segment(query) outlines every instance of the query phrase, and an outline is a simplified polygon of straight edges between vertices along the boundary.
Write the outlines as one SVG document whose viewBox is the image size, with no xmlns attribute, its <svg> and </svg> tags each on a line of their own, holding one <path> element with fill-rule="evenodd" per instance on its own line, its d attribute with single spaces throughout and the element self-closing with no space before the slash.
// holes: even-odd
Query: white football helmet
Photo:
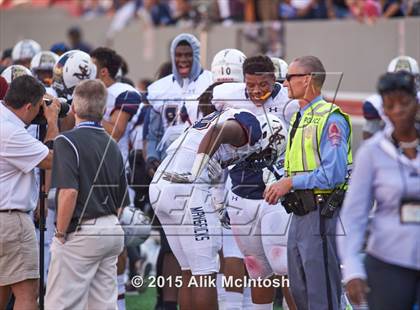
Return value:
<svg viewBox="0 0 420 310">
<path fill-rule="evenodd" d="M 41 51 L 41 47 L 36 41 L 28 39 L 27 39 L 19 41 L 13 48 L 12 53 L 12 59 L 15 63 L 16 62 L 27 59 L 32 59 L 35 55 Z"/>
<path fill-rule="evenodd" d="M 275 149 L 279 155 L 283 154 L 286 149 L 286 141 L 287 133 L 285 124 L 276 116 L 270 113 L 266 113 L 257 117 L 260 123 L 260 127 L 262 132 L 262 137 L 260 143 L 263 150 L 269 148 Z"/>
<path fill-rule="evenodd" d="M 401 71 L 403 70 L 412 73 L 410 74 L 418 75 L 419 73 L 419 66 L 417 62 L 414 58 L 407 56 L 399 56 L 393 59 L 392 59 L 388 66 L 387 72 L 396 72 Z"/>
<path fill-rule="evenodd" d="M 96 65 L 92 61 L 90 55 L 80 50 L 71 50 L 62 55 L 55 64 L 53 71 L 53 80 L 52 87 L 57 93 L 59 97 L 64 97 L 66 98 L 71 97 L 74 89 L 82 80 L 95 79 L 97 71 Z"/>
<path fill-rule="evenodd" d="M 56 62 L 58 61 L 59 57 L 58 55 L 50 51 L 42 51 L 38 53 L 32 58 L 30 70 L 31 68 L 32 72 L 33 72 L 37 70 L 50 70 L 52 71 Z"/>
<path fill-rule="evenodd" d="M 276 81 L 278 81 L 281 83 L 283 83 L 286 78 L 286 75 L 288 70 L 288 66 L 287 62 L 280 58 L 274 57 L 270 57 L 274 65 L 275 69 L 275 75 Z"/>
<path fill-rule="evenodd" d="M 31 71 L 27 68 L 21 65 L 11 65 L 4 70 L 1 75 L 7 82 L 9 84 L 16 78 L 23 75 L 28 75 L 32 76 L 32 75 Z"/>
<path fill-rule="evenodd" d="M 243 64 L 246 58 L 245 54 L 240 51 L 236 49 L 225 49 L 218 52 L 214 57 L 211 65 L 211 69 L 213 77 L 213 82 L 244 82 L 243 69 Z"/>
<path fill-rule="evenodd" d="M 58 61 L 59 57 L 58 55 L 52 52 L 48 51 L 41 51 L 32 58 L 31 64 L 30 68 L 34 76 L 39 80 L 46 86 L 50 86 L 52 82 L 54 64 Z"/>
<path fill-rule="evenodd" d="M 124 231 L 125 235 L 125 246 L 138 246 L 141 244 L 150 236 L 151 226 L 149 218 L 140 210 L 133 207 L 125 207 L 120 217 L 120 222 L 121 226 Z"/>
</svg>

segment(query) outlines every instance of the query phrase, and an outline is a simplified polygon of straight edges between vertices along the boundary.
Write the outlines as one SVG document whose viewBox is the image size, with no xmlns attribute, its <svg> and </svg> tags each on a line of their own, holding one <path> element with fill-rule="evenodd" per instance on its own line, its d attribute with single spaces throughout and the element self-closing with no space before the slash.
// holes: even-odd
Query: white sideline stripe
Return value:
<svg viewBox="0 0 420 310">
<path fill-rule="evenodd" d="M 370 96 L 374 94 L 375 93 L 365 92 L 348 92 L 342 91 L 344 92 L 339 91 L 337 94 L 336 99 L 341 100 L 352 100 L 363 101 Z M 335 91 L 323 91 L 323 95 L 329 98 L 333 98 L 335 94 Z"/>
<path fill-rule="evenodd" d="M 350 115 L 352 123 L 354 124 L 352 125 L 363 125 L 365 121 L 365 119 L 363 117 L 359 116 L 352 116 Z"/>
</svg>

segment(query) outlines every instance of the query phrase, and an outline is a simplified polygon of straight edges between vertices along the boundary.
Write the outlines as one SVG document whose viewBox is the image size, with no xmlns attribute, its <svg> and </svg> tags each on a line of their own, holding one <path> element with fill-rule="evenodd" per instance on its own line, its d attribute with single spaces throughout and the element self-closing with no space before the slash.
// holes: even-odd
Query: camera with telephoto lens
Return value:
<svg viewBox="0 0 420 310">
<path fill-rule="evenodd" d="M 60 103 L 60 111 L 58 117 L 61 118 L 67 117 L 66 116 L 70 109 L 70 105 L 67 100 L 68 99 L 62 98 L 58 98 L 58 99 Z M 47 121 L 44 115 L 44 111 L 42 105 L 37 116 L 32 120 L 31 124 L 42 125 L 46 125 Z M 52 103 L 53 100 L 45 98 L 43 98 L 44 103 L 48 106 Z"/>
</svg>

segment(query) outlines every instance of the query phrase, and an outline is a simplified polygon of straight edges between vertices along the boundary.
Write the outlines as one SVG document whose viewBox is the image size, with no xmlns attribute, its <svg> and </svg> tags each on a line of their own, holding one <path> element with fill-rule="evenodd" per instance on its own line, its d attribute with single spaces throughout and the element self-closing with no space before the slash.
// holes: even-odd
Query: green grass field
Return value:
<svg viewBox="0 0 420 310">
<path fill-rule="evenodd" d="M 156 289 L 154 288 L 148 288 L 144 293 L 140 294 L 130 295 L 126 295 L 126 304 L 127 310 L 153 310 L 156 302 Z"/>
<path fill-rule="evenodd" d="M 130 295 L 126 295 L 126 302 L 127 310 L 153 310 L 155 305 L 156 299 L 156 289 L 154 288 L 148 288 L 144 293 L 140 294 Z M 283 308 L 274 306 L 274 310 L 283 310 L 281 309 Z"/>
</svg>

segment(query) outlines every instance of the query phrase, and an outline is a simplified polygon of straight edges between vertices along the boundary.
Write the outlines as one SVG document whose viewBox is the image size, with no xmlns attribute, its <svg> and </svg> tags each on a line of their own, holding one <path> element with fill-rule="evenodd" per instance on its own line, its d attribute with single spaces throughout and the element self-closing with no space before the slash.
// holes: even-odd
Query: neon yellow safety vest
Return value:
<svg viewBox="0 0 420 310">
<path fill-rule="evenodd" d="M 322 100 L 312 104 L 309 108 L 305 110 L 294 135 L 292 145 L 290 145 L 290 128 L 285 158 L 285 170 L 288 176 L 292 176 L 301 174 L 311 172 L 320 166 L 322 161 L 320 157 L 320 149 L 322 133 L 329 116 L 333 113 L 341 113 L 349 124 L 350 132 L 347 143 L 348 147 L 348 154 L 347 158 L 348 166 L 352 164 L 351 140 L 352 132 L 352 128 L 350 119 L 348 115 L 341 111 L 340 107 Z M 297 116 L 296 112 L 290 121 L 293 125 Z M 316 190 L 316 192 L 325 192 L 321 190 Z M 331 192 L 327 190 L 326 192 Z"/>
</svg>

